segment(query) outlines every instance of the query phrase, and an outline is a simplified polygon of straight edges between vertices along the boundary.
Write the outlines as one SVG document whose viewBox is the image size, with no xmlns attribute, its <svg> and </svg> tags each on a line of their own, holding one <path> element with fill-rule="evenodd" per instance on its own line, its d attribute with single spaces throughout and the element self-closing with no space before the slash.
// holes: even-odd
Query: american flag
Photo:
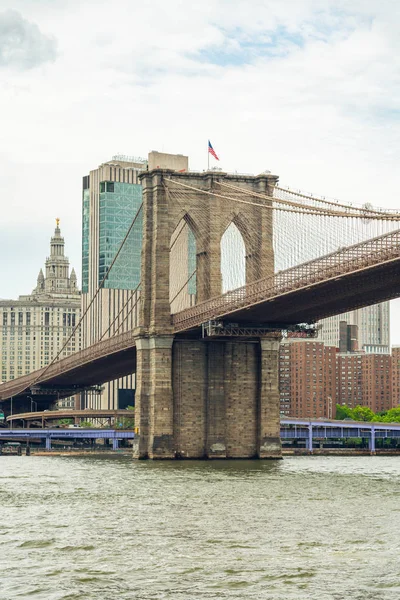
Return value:
<svg viewBox="0 0 400 600">
<path fill-rule="evenodd" d="M 219 160 L 219 158 L 213 148 L 210 141 L 208 139 L 208 152 L 217 160 Z"/>
</svg>

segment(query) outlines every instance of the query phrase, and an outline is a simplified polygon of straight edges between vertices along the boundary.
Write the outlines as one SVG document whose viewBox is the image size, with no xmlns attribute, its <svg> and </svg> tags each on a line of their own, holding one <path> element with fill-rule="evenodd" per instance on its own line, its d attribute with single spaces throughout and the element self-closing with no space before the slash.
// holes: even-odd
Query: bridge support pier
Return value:
<svg viewBox="0 0 400 600">
<path fill-rule="evenodd" d="M 183 458 L 193 459 L 210 458 L 281 458 L 278 376 L 279 341 L 275 340 L 223 339 L 210 340 L 196 339 L 175 339 L 171 336 L 142 337 L 136 341 L 137 353 L 137 378 L 135 424 L 140 430 L 134 444 L 134 457 L 160 459 Z"/>
<path fill-rule="evenodd" d="M 148 458 L 170 459 L 175 457 L 175 448 L 173 430 L 173 403 L 172 380 L 172 353 L 173 335 L 159 336 L 142 337 L 136 340 L 137 356 L 136 392 L 135 399 L 135 423 L 139 428 L 140 432 L 134 446 L 134 456 L 139 459 Z"/>
<path fill-rule="evenodd" d="M 259 458 L 281 458 L 280 419 L 279 373 L 279 341 L 271 339 L 261 339 L 260 346 L 261 346 L 260 357 L 261 366 L 260 373 L 260 410 L 258 454 Z"/>
</svg>

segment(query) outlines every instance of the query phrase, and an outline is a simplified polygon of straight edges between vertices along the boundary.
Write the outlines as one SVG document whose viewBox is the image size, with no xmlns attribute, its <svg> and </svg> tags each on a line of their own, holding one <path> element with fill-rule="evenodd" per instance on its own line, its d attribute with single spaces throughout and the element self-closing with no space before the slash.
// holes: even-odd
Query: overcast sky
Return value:
<svg viewBox="0 0 400 600">
<path fill-rule="evenodd" d="M 400 113 L 400 4 L 395 0 L 205 0 L 153 0 L 149 2 L 130 0 L 0 0 L 0 186 L 1 192 L 0 251 L 2 271 L 0 297 L 8 298 L 31 292 L 46 257 L 55 217 L 60 217 L 68 254 L 80 280 L 81 245 L 81 177 L 116 153 L 146 156 L 151 149 L 189 155 L 191 168 L 205 169 L 207 162 L 207 138 L 211 140 L 224 169 L 255 173 L 268 169 L 280 176 L 280 183 L 349 201 L 367 202 L 398 209 Z M 400 343 L 400 301 L 394 302 L 392 343 Z"/>
</svg>

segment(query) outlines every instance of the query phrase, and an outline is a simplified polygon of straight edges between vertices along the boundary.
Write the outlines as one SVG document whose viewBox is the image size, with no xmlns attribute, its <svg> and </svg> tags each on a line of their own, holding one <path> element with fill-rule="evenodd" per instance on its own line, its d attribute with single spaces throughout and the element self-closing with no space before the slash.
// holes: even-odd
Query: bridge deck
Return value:
<svg viewBox="0 0 400 600">
<path fill-rule="evenodd" d="M 189 330 L 196 330 L 205 322 L 227 317 L 232 322 L 261 324 L 274 322 L 290 324 L 315 321 L 325 317 L 400 296 L 400 229 L 390 233 L 347 248 L 274 275 L 195 306 L 172 316 L 174 331 L 183 333 Z M 0 386 L 0 401 L 21 394 L 27 396 L 32 385 L 46 384 L 54 386 L 76 386 L 77 390 L 92 385 L 97 385 L 133 373 L 135 369 L 136 352 L 135 345 L 135 331 L 130 331 L 96 344 L 61 360 L 43 369 L 8 382 Z M 72 394 L 61 392 L 50 394 L 50 398 Z"/>
<path fill-rule="evenodd" d="M 246 285 L 215 298 L 203 302 L 173 315 L 172 319 L 175 331 L 182 331 L 197 327 L 210 320 L 215 320 L 228 317 L 233 321 L 252 323 L 276 322 L 292 324 L 314 321 L 352 309 L 400 296 L 400 229 L 382 236 L 348 247 L 314 260 L 277 273 L 272 276 Z"/>
</svg>

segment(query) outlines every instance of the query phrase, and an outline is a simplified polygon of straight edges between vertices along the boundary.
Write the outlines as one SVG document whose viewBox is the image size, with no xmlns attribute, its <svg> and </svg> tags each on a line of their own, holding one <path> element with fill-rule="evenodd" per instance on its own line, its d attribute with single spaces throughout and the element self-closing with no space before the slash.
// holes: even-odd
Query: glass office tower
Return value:
<svg viewBox="0 0 400 600">
<path fill-rule="evenodd" d="M 107 273 L 121 244 L 128 232 L 128 236 L 104 284 L 105 288 L 128 290 L 136 289 L 140 282 L 142 233 L 142 211 L 137 214 L 142 202 L 142 187 L 138 184 L 115 182 L 100 182 L 99 205 L 99 257 L 98 284 L 100 285 Z M 135 224 L 130 227 L 135 218 Z"/>
<path fill-rule="evenodd" d="M 142 188 L 138 179 L 140 172 L 146 167 L 147 161 L 133 157 L 115 156 L 112 161 L 103 164 L 83 178 L 82 207 L 82 310 L 87 312 L 82 332 L 82 343 L 84 348 L 103 339 L 114 336 L 134 328 L 137 324 L 138 314 L 138 289 L 141 273 L 142 222 Z M 104 408 L 108 409 L 121 408 L 134 403 L 134 395 L 135 379 L 133 374 L 105 384 L 102 394 L 86 394 L 81 397 L 81 407 Z M 114 259 L 125 237 L 125 242 L 114 263 Z"/>
</svg>

